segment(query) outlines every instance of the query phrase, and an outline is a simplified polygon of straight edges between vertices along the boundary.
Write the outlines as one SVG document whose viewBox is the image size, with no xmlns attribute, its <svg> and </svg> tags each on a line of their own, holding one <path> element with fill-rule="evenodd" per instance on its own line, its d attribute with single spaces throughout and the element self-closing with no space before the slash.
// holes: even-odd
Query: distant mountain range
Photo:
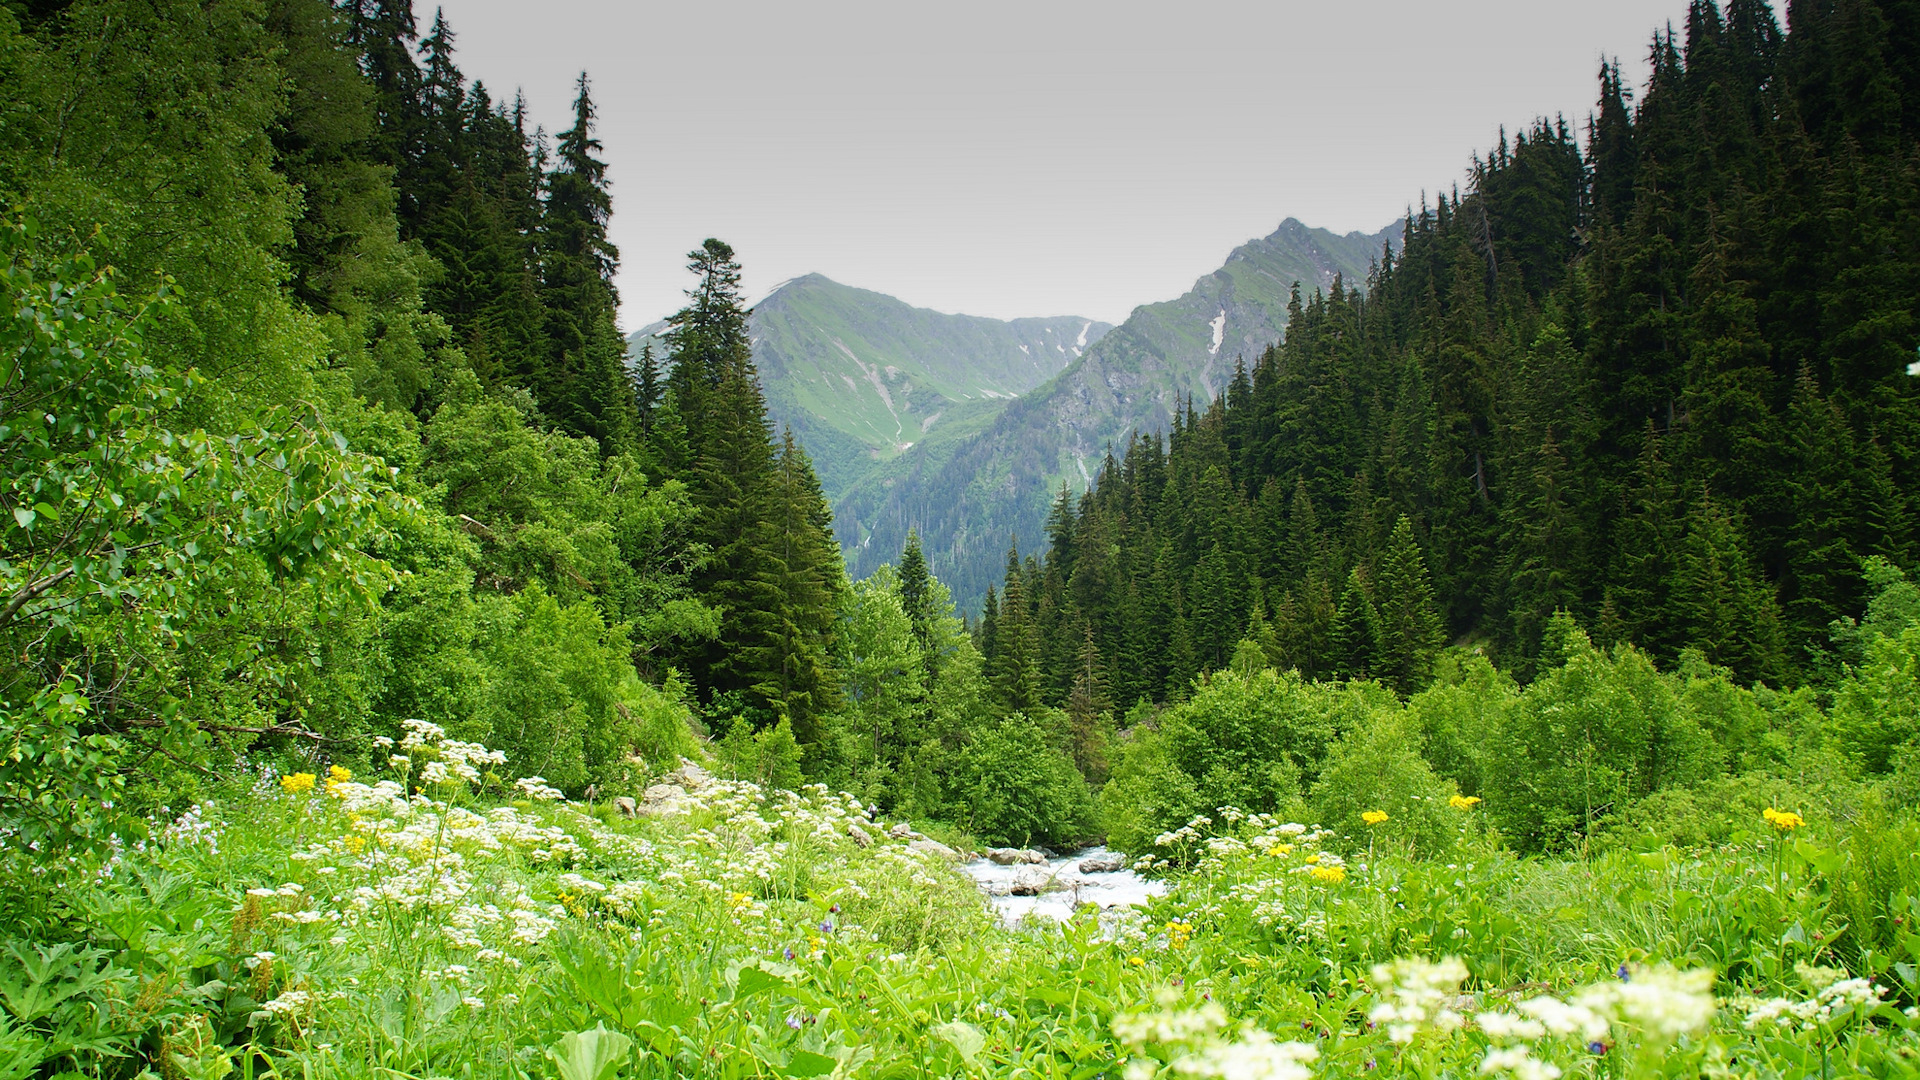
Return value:
<svg viewBox="0 0 1920 1080">
<path fill-rule="evenodd" d="M 1005 321 L 915 308 L 895 298 L 810 274 L 781 284 L 754 308 L 748 328 L 775 429 L 790 427 L 812 457 L 828 498 L 836 501 L 877 466 L 916 447 L 983 431 L 1007 404 L 1060 372 L 1113 329 L 1111 324 L 1078 317 L 1034 318 Z M 664 321 L 644 328 L 628 339 L 633 356 L 648 342 L 664 357 Z"/>
<path fill-rule="evenodd" d="M 909 528 L 918 528 L 932 568 L 964 606 L 972 609 L 1001 572 L 1009 542 L 1016 537 L 1023 551 L 1040 550 L 1048 507 L 1062 482 L 1076 491 L 1085 490 L 1110 445 L 1120 454 L 1133 432 L 1166 429 L 1178 404 L 1190 393 L 1201 408 L 1224 388 L 1241 358 L 1251 362 L 1284 333 L 1291 290 L 1297 281 L 1305 293 L 1329 288 L 1337 275 L 1360 287 L 1388 244 L 1398 250 L 1404 228 L 1398 222 L 1378 233 L 1338 235 L 1288 219 L 1274 233 L 1233 250 L 1223 266 L 1176 300 L 1138 307 L 1128 319 L 1044 385 L 1007 406 L 982 432 L 915 449 L 872 471 L 836 502 L 836 527 L 856 579 L 897 557 Z"/>
<path fill-rule="evenodd" d="M 1283 335 L 1291 290 L 1326 290 L 1338 276 L 1361 287 L 1386 246 L 1401 244 L 1400 222 L 1374 234 L 1338 235 L 1288 219 L 1272 235 L 1244 244 L 1181 298 L 1138 307 L 1120 327 L 1076 316 L 1006 321 L 938 313 L 812 274 L 780 285 L 754 309 L 749 327 L 771 417 L 777 427 L 790 427 L 807 448 L 836 514 L 836 529 L 855 579 L 898 557 L 909 528 L 918 528 L 931 566 L 964 608 L 973 609 L 1000 573 L 1009 542 L 1017 537 L 1022 551 L 1040 550 L 1047 507 L 1062 483 L 1079 492 L 1091 482 L 1109 445 L 1119 453 L 1133 432 L 1164 429 L 1185 397 L 1207 403 L 1227 385 L 1239 360 L 1250 362 Z M 629 338 L 635 356 L 648 341 L 664 353 L 659 322 Z"/>
</svg>

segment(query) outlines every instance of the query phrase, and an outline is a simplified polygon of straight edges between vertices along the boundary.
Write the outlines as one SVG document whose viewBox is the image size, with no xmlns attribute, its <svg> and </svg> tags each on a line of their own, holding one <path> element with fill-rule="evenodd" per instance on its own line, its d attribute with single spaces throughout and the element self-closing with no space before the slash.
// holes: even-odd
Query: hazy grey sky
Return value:
<svg viewBox="0 0 1920 1080">
<path fill-rule="evenodd" d="M 1621 56 L 1638 84 L 1652 31 L 1685 15 L 1685 0 L 1417 0 L 1140 3 L 1135 0 L 977 0 L 961 5 L 859 0 L 642 2 L 445 0 L 463 71 L 506 99 L 519 87 L 550 134 L 567 126 L 575 76 L 590 72 L 615 193 L 614 239 L 622 251 L 622 323 L 631 330 L 679 307 L 687 283 L 684 254 L 712 235 L 737 248 L 751 296 L 808 271 L 942 310 L 1003 317 L 1075 314 L 1119 322 L 1135 305 L 1177 296 L 1239 244 L 1290 217 L 1338 231 L 1381 229 L 1421 195 L 1461 182 L 1471 155 L 1542 113 L 1585 124 L 1602 56 Z M 424 33 L 433 4 L 417 0 Z"/>
</svg>

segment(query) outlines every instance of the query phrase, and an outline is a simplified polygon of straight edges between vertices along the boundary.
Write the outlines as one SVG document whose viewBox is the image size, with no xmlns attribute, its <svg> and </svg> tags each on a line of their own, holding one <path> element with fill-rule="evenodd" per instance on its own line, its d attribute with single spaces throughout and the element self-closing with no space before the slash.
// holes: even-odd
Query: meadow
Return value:
<svg viewBox="0 0 1920 1080">
<path fill-rule="evenodd" d="M 1171 885 L 1151 906 L 1005 928 L 954 864 L 851 797 L 815 785 L 794 793 L 716 777 L 683 762 L 669 796 L 630 818 L 610 804 L 571 803 L 539 779 L 499 780 L 500 754 L 414 721 L 381 775 L 270 773 L 156 821 L 151 839 L 97 860 L 47 866 L 35 888 L 9 890 L 11 933 L 0 968 L 0 1076 L 283 1077 L 1006 1077 L 1145 1080 L 1158 1075 L 1246 1080 L 1317 1077 L 1920 1076 L 1915 824 L 1839 825 L 1773 809 L 1726 845 L 1567 857 L 1515 857 L 1488 827 L 1481 801 L 1456 795 L 1442 808 L 1458 835 L 1443 863 L 1368 837 L 1383 811 L 1342 832 L 1224 808 L 1161 836 L 1136 865 Z M 85 940 L 45 945 L 53 924 L 86 928 Z"/>
</svg>

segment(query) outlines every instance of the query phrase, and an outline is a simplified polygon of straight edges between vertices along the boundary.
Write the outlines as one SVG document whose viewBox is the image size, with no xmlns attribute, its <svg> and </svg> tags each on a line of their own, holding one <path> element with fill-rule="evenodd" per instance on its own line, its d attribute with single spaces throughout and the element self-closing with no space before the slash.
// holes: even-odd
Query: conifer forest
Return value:
<svg viewBox="0 0 1920 1080">
<path fill-rule="evenodd" d="M 770 419 L 739 252 L 713 238 L 686 255 L 685 305 L 636 353 L 622 334 L 603 108 L 582 72 L 564 131 L 461 71 L 456 28 L 402 0 L 4 0 L 0 36 L 0 1080 L 938 1078 L 1306 1080 L 1310 1077 L 1920 1077 L 1920 0 L 1690 0 L 1651 38 L 1647 81 L 1603 63 L 1588 117 L 1542 119 L 1461 154 L 1464 182 L 1416 203 L 1363 279 L 1294 284 L 1284 335 L 1241 360 L 1225 390 L 1113 445 L 1083 490 L 1059 489 L 1043 536 L 1007 536 L 1004 571 L 976 609 L 938 579 L 915 532 L 886 566 L 853 581 L 808 447 Z"/>
</svg>

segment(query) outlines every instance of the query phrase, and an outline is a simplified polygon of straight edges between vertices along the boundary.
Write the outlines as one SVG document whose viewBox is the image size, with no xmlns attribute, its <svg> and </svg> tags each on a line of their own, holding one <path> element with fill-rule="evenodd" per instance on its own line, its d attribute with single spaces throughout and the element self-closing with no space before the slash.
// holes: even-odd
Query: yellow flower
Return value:
<svg viewBox="0 0 1920 1080">
<path fill-rule="evenodd" d="M 1763 817 L 1777 829 L 1784 832 L 1805 826 L 1806 822 L 1799 814 L 1792 812 L 1783 812 L 1769 807 L 1763 813 Z"/>
<path fill-rule="evenodd" d="M 1321 858 L 1321 854 L 1316 852 L 1306 857 L 1305 862 L 1310 865 L 1319 863 Z"/>
<path fill-rule="evenodd" d="M 1319 881 L 1331 884 L 1343 882 L 1347 876 L 1344 867 L 1336 866 L 1314 866 L 1309 872 L 1312 877 Z"/>
<path fill-rule="evenodd" d="M 1483 801 L 1479 796 L 1463 796 L 1456 794 L 1449 798 L 1449 805 L 1453 808 L 1461 810 L 1468 810 Z"/>
<path fill-rule="evenodd" d="M 350 781 L 353 775 L 349 769 L 338 765 L 334 765 L 329 768 L 329 773 L 325 789 L 331 794 L 339 794 L 341 786 Z"/>
<path fill-rule="evenodd" d="M 1372 826 L 1380 824 L 1389 820 L 1389 815 L 1383 811 L 1374 810 L 1365 812 L 1361 815 L 1363 820 L 1367 825 Z"/>
<path fill-rule="evenodd" d="M 1283 857 L 1291 853 L 1294 849 L 1294 845 L 1290 844 L 1277 844 L 1272 847 L 1270 854 L 1274 857 Z"/>
<path fill-rule="evenodd" d="M 1189 923 L 1175 921 L 1167 924 L 1168 942 L 1170 949 L 1183 949 L 1191 938 L 1193 931 L 1193 926 Z"/>
<path fill-rule="evenodd" d="M 281 779 L 281 785 L 286 792 L 293 793 L 299 793 L 309 791 L 314 787 L 316 779 L 315 774 L 302 772 L 288 775 Z"/>
<path fill-rule="evenodd" d="M 1138 956 L 1129 956 L 1126 961 L 1130 966 L 1141 967 L 1145 965 L 1145 960 Z"/>
</svg>

